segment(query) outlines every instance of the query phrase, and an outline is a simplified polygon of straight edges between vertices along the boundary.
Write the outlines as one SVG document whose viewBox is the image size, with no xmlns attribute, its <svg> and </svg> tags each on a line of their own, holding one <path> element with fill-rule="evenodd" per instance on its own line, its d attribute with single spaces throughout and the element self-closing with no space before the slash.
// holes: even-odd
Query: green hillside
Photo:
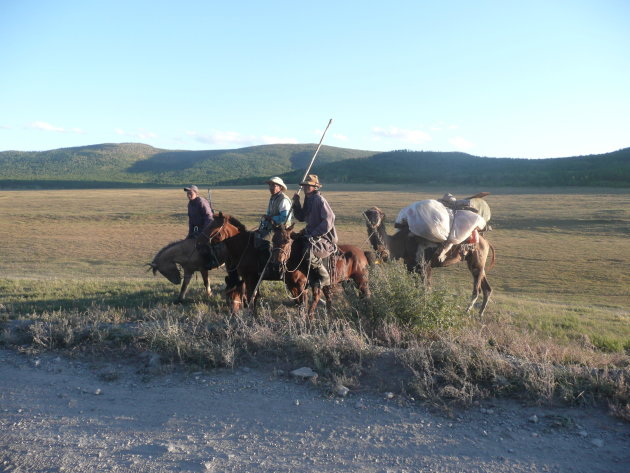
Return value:
<svg viewBox="0 0 630 473">
<path fill-rule="evenodd" d="M 12 151 L 0 152 L 0 186 L 4 188 L 37 187 L 102 187 L 130 185 L 164 186 L 188 184 L 192 182 L 202 185 L 214 185 L 229 180 L 246 180 L 255 176 L 271 176 L 306 167 L 316 148 L 316 144 L 290 145 L 268 145 L 229 150 L 189 151 L 157 149 L 144 144 L 124 143 L 120 144 L 105 144 L 38 152 L 26 152 Z M 322 146 L 317 162 L 323 164 L 341 160 L 362 158 L 375 154 L 373 152 Z"/>
<path fill-rule="evenodd" d="M 398 151 L 376 154 L 360 161 L 343 161 L 318 166 L 318 174 L 328 182 L 377 183 L 405 183 L 510 186 L 601 186 L 630 187 L 630 148 L 605 154 L 565 158 L 545 159 L 483 158 L 461 153 Z M 292 172 L 284 175 L 289 181 L 295 181 L 301 177 L 299 172 Z"/>
<path fill-rule="evenodd" d="M 104 144 L 39 152 L 0 151 L 0 188 L 63 188 L 149 186 L 176 186 L 192 183 L 200 185 L 233 185 L 258 183 L 272 175 L 281 175 L 289 182 L 296 182 L 301 178 L 316 148 L 315 144 L 287 144 L 259 146 L 228 150 L 191 151 L 157 149 L 144 144 L 125 143 L 121 144 Z M 314 171 L 328 182 L 441 184 L 511 186 L 603 186 L 630 187 L 630 148 L 600 155 L 535 160 L 504 158 L 488 158 L 453 152 L 393 151 L 384 153 L 323 146 L 320 151 Z"/>
</svg>

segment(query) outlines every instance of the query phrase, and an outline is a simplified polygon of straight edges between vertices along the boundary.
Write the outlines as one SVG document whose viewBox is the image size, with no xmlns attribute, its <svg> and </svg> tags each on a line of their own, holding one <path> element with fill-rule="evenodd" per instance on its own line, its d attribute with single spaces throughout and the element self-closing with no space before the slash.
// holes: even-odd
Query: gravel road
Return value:
<svg viewBox="0 0 630 473">
<path fill-rule="evenodd" d="M 135 362 L 72 360 L 52 354 L 27 355 L 0 349 L 0 472 L 134 472 L 151 473 L 174 472 L 505 472 L 630 472 L 630 426 L 600 410 L 528 407 L 513 401 L 494 401 L 469 409 L 455 412 L 452 417 L 396 396 L 350 392 L 346 397 L 330 396 L 308 382 L 293 380 L 286 375 L 250 369 L 188 373 L 148 374 L 145 366 Z"/>
</svg>

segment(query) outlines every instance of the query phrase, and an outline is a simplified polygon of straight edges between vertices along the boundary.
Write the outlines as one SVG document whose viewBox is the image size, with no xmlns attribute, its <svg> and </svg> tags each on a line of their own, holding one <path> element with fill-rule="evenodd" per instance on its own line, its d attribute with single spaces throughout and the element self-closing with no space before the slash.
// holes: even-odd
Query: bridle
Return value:
<svg viewBox="0 0 630 473">
<path fill-rule="evenodd" d="M 372 223 L 372 222 L 366 213 L 367 211 L 362 212 L 369 230 L 370 230 L 367 240 L 371 243 L 372 236 L 376 236 L 379 244 L 376 246 L 381 248 L 380 250 L 377 248 L 376 252 L 389 254 L 386 243 L 383 238 L 378 229 L 382 224 L 383 219 L 384 215 L 380 209 L 374 209 L 378 216 L 378 219 L 376 223 Z"/>
</svg>

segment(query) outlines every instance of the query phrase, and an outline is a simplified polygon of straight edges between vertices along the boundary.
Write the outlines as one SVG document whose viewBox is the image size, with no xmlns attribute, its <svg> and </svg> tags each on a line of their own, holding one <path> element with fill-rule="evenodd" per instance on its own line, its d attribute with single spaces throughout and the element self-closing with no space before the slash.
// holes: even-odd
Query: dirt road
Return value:
<svg viewBox="0 0 630 473">
<path fill-rule="evenodd" d="M 146 472 L 352 472 L 630 472 L 630 426 L 598 410 L 525 407 L 515 402 L 495 402 L 455 413 L 452 418 L 398 397 L 350 393 L 345 397 L 329 396 L 307 382 L 291 380 L 288 376 L 246 369 L 197 373 L 148 374 L 136 363 L 73 361 L 53 354 L 30 356 L 0 349 L 0 472 Z"/>
</svg>

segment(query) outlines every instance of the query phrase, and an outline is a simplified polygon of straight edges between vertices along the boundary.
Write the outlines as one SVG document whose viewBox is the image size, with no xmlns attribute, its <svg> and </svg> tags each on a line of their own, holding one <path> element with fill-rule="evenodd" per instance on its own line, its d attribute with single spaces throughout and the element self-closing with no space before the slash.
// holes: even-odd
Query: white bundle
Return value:
<svg viewBox="0 0 630 473">
<path fill-rule="evenodd" d="M 399 213 L 395 223 L 402 223 L 406 222 L 411 232 L 416 235 L 426 239 L 430 241 L 439 243 L 447 240 L 449 236 L 453 215 L 453 211 L 449 209 L 436 200 L 429 199 L 415 202 L 404 208 Z"/>
<path fill-rule="evenodd" d="M 468 239 L 474 229 L 483 229 L 486 225 L 485 219 L 478 214 L 474 212 L 466 210 L 456 210 L 454 213 L 453 221 L 450 233 L 447 239 L 450 244 L 458 244 Z"/>
</svg>

